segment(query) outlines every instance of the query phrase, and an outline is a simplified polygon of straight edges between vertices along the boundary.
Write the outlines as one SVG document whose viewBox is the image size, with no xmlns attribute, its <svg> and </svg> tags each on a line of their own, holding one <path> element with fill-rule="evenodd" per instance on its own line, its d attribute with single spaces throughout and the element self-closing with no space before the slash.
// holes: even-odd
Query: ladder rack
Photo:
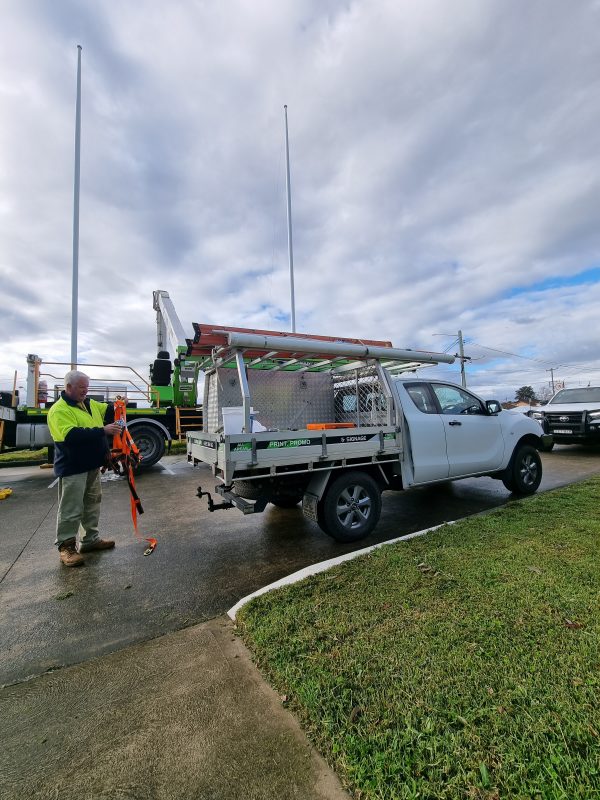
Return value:
<svg viewBox="0 0 600 800">
<path fill-rule="evenodd" d="M 256 370 L 260 370 L 265 378 L 270 373 L 298 373 L 305 373 L 306 379 L 319 377 L 313 373 L 329 374 L 338 380 L 345 373 L 358 384 L 360 371 L 375 370 L 382 387 L 388 385 L 383 368 L 392 373 L 412 371 L 424 366 L 453 362 L 455 357 L 447 354 L 394 348 L 391 342 L 327 337 L 303 334 L 264 331 L 193 324 L 196 334 L 194 340 L 188 342 L 188 357 L 197 358 L 199 368 L 206 373 L 205 394 L 205 405 L 211 392 L 210 381 L 224 368 L 237 372 L 239 399 L 235 405 L 243 408 L 243 431 L 248 433 L 252 431 L 251 416 L 252 410 L 251 391 L 249 377 Z M 291 395 L 285 402 L 292 405 L 295 398 Z"/>
<path fill-rule="evenodd" d="M 394 348 L 391 342 L 328 337 L 268 331 L 200 325 L 195 323 L 196 338 L 188 343 L 188 356 L 197 356 L 200 370 L 208 371 L 221 367 L 240 368 L 240 360 L 245 368 L 276 371 L 317 372 L 350 371 L 376 361 L 393 373 L 415 370 L 422 367 L 442 363 L 453 363 L 455 357 L 447 354 Z"/>
</svg>

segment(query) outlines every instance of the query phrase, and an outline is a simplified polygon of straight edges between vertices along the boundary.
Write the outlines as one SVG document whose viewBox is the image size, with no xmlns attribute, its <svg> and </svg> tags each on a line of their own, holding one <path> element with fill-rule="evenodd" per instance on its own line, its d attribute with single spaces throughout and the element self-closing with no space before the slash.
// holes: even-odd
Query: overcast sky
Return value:
<svg viewBox="0 0 600 800">
<path fill-rule="evenodd" d="M 82 116 L 79 278 L 79 362 L 131 364 L 145 375 L 157 349 L 152 290 L 168 290 L 186 331 L 193 321 L 290 330 L 290 309 L 285 180 L 284 104 L 288 104 L 297 331 L 390 340 L 398 347 L 456 352 L 459 328 L 465 337 L 468 385 L 488 397 L 512 398 L 518 386 L 547 387 L 551 372 L 569 386 L 600 382 L 600 146 L 600 3 L 594 0 L 356 0 L 237 0 L 218 2 L 195 0 L 2 0 L 0 64 L 0 387 L 11 386 L 14 369 L 23 380 L 27 352 L 49 361 L 70 360 L 74 146 L 77 45 L 82 44 Z M 459 379 L 458 365 L 437 373 Z"/>
</svg>

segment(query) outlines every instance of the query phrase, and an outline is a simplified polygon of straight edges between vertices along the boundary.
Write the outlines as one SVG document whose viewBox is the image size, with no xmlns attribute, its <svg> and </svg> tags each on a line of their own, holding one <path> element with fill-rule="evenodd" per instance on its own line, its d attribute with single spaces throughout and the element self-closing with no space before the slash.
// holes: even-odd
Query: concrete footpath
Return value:
<svg viewBox="0 0 600 800">
<path fill-rule="evenodd" d="M 229 800 L 237 797 L 246 800 L 340 800 L 348 798 L 335 775 L 309 743 L 295 719 L 283 706 L 281 700 L 263 681 L 228 617 L 222 617 L 0 690 L 0 796 L 5 800 L 43 799 L 72 800 L 124 799 L 155 800 Z"/>
</svg>

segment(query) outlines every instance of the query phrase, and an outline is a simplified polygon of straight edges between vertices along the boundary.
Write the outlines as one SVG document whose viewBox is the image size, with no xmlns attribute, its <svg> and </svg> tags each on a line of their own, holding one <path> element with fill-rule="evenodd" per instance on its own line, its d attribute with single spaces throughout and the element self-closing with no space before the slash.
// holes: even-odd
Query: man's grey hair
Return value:
<svg viewBox="0 0 600 800">
<path fill-rule="evenodd" d="M 71 370 L 67 372 L 64 378 L 64 383 L 65 389 L 68 385 L 72 385 L 76 382 L 82 379 L 89 381 L 89 376 L 83 372 L 78 370 Z"/>
</svg>

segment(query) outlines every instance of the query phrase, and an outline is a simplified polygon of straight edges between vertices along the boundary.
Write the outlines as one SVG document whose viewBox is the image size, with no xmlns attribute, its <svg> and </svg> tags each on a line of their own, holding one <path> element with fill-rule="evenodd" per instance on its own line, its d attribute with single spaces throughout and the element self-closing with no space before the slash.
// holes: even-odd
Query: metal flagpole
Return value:
<svg viewBox="0 0 600 800">
<path fill-rule="evenodd" d="M 79 205 L 80 183 L 80 146 L 81 124 L 81 55 L 82 47 L 78 44 L 77 90 L 76 113 L 75 144 L 74 189 L 73 234 L 73 258 L 72 281 L 72 306 L 71 329 L 71 369 L 75 369 L 77 365 L 77 335 L 78 313 L 78 265 L 79 243 Z"/>
<path fill-rule="evenodd" d="M 287 105 L 284 105 L 285 123 L 286 168 L 287 215 L 288 229 L 288 250 L 290 278 L 291 308 L 291 331 L 296 333 L 295 314 L 294 280 L 293 261 L 292 227 L 291 208 L 291 192 L 290 175 L 289 150 Z"/>
</svg>

